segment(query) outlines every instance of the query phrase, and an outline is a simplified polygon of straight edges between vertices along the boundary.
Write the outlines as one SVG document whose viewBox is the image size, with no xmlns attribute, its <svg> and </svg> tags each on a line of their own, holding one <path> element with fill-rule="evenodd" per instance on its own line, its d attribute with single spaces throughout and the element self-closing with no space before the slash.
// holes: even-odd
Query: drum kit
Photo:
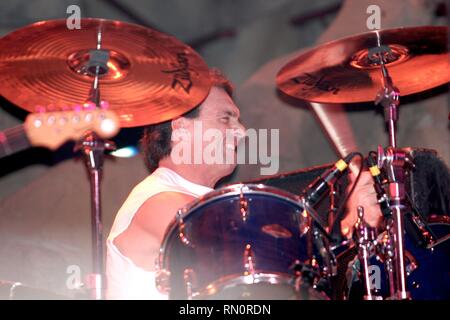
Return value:
<svg viewBox="0 0 450 320">
<path fill-rule="evenodd" d="M 215 190 L 180 210 L 167 230 L 161 247 L 156 280 L 159 289 L 173 299 L 329 299 L 334 296 L 333 278 L 342 277 L 341 271 L 354 274 L 340 298 L 349 299 L 357 282 L 363 287 L 360 299 L 450 299 L 450 224 L 448 215 L 432 219 L 415 210 L 407 190 L 407 178 L 414 169 L 414 150 L 398 147 L 396 137 L 399 97 L 425 91 L 450 82 L 450 71 L 446 27 L 415 27 L 370 32 L 324 44 L 297 57 L 279 71 L 276 81 L 277 88 L 286 95 L 309 102 L 328 103 L 372 102 L 382 106 L 389 134 L 389 145 L 385 148 L 380 146 L 367 157 L 384 220 L 380 228 L 372 228 L 364 222 L 364 207 L 358 207 L 358 220 L 353 238 L 336 244 L 321 211 L 316 213 L 316 206 L 322 198 L 329 196 L 330 190 L 358 153 L 352 153 L 332 166 L 300 193 L 296 194 L 262 184 L 240 183 Z M 28 125 L 35 130 L 47 125 L 58 126 L 60 132 L 82 119 L 88 122 L 94 118 L 91 112 L 103 110 L 117 115 L 117 125 L 122 128 L 149 125 L 172 119 L 185 113 L 200 104 L 207 97 L 211 84 L 207 66 L 196 52 L 173 37 L 139 25 L 102 19 L 81 19 L 81 29 L 68 30 L 64 19 L 36 23 L 13 32 L 0 39 L 0 94 L 19 107 L 44 117 L 47 112 L 64 115 L 70 105 L 78 105 L 76 111 L 62 121 L 34 118 Z M 114 144 L 106 139 L 114 135 L 102 135 L 92 126 L 76 130 L 84 132 L 77 145 L 84 155 L 90 178 L 92 218 L 93 273 L 88 276 L 87 284 L 93 299 L 104 299 L 103 233 L 101 216 L 100 183 L 104 151 L 114 148 Z M 411 221 L 422 244 L 418 245 L 405 230 L 405 220 Z M 2 146 L 14 135 L 3 134 Z"/>
</svg>

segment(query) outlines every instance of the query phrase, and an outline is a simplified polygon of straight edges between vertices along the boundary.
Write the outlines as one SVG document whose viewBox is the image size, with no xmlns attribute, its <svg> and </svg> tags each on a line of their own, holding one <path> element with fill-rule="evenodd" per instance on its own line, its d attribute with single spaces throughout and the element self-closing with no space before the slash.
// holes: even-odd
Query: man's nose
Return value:
<svg viewBox="0 0 450 320">
<path fill-rule="evenodd" d="M 238 141 L 239 141 L 245 137 L 246 133 L 246 129 L 242 123 L 238 122 L 235 127 L 234 130 L 234 134 Z"/>
</svg>

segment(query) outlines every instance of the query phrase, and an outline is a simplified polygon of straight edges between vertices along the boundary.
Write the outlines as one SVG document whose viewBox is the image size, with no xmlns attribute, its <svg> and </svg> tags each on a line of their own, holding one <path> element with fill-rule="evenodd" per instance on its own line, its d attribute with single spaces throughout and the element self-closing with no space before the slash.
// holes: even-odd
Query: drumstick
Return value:
<svg viewBox="0 0 450 320">
<path fill-rule="evenodd" d="M 319 122 L 324 130 L 338 155 L 342 158 L 346 156 L 350 153 L 358 150 L 357 144 L 354 138 L 354 134 L 343 105 L 337 104 L 323 104 L 311 102 L 310 105 Z M 351 172 L 356 176 L 359 170 L 360 162 L 360 158 L 355 158 L 349 165 Z"/>
</svg>

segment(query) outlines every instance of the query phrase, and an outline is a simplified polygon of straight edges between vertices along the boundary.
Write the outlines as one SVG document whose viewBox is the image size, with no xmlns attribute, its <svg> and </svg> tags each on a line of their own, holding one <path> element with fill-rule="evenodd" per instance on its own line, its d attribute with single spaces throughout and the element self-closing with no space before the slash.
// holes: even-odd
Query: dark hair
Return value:
<svg viewBox="0 0 450 320">
<path fill-rule="evenodd" d="M 431 152 L 423 151 L 417 153 L 414 158 L 415 170 L 414 168 L 412 195 L 412 200 L 419 211 L 419 213 L 426 217 L 432 215 L 450 215 L 450 172 L 444 161 Z"/>
<path fill-rule="evenodd" d="M 161 123 L 149 125 L 145 127 L 141 141 L 141 146 L 144 157 L 145 164 L 151 173 L 158 168 L 160 160 L 170 155 L 172 148 L 171 143 L 172 129 L 171 125 L 172 119 Z M 209 73 L 212 86 L 218 86 L 224 88 L 231 97 L 233 89 L 231 84 L 219 70 L 215 69 L 211 69 Z M 181 116 L 192 119 L 197 118 L 200 110 L 199 106 L 198 106 Z"/>
</svg>

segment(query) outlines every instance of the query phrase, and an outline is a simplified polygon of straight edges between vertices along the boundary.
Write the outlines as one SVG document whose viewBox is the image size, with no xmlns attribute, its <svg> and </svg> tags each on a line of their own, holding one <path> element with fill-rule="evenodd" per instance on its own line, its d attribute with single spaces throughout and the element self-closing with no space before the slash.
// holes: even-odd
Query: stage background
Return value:
<svg viewBox="0 0 450 320">
<path fill-rule="evenodd" d="M 332 0 L 303 1 L 295 0 L 188 0 L 151 1 L 147 0 L 94 1 L 58 0 L 12 0 L 0 2 L 0 36 L 35 21 L 67 17 L 66 8 L 72 4 L 80 5 L 82 17 L 98 17 L 151 25 L 194 46 L 211 67 L 220 67 L 236 85 L 235 98 L 241 110 L 243 123 L 249 128 L 280 129 L 279 173 L 333 162 L 338 156 L 306 103 L 288 104 L 280 99 L 276 91 L 274 79 L 280 67 L 306 49 L 327 41 L 366 31 L 367 5 L 378 4 L 382 9 L 382 28 L 427 25 L 444 25 L 447 19 L 442 14 L 442 1 L 420 0 L 383 1 L 369 0 L 350 0 L 343 2 Z M 27 285 L 70 296 L 75 294 L 65 286 L 68 278 L 67 268 L 72 265 L 79 266 L 83 274 L 91 272 L 89 185 L 83 163 L 71 152 L 73 145 L 69 143 L 55 153 L 34 149 L 0 160 L 0 280 L 21 281 Z M 445 90 L 437 90 L 401 105 L 398 145 L 436 149 L 445 163 L 450 164 L 450 149 L 448 117 L 448 102 Z M 105 237 L 108 232 L 115 214 L 133 186 L 148 175 L 140 156 L 126 159 L 106 158 L 102 191 Z M 365 153 L 380 144 L 386 145 L 387 141 L 382 114 L 369 103 L 345 108 L 359 150 Z M 22 122 L 24 114 L 5 100 L 0 100 L 0 131 Z M 235 174 L 223 183 L 260 178 L 260 165 L 239 166 Z M 137 142 L 140 132 L 138 128 L 125 130 L 115 140 L 121 146 Z M 207 40 L 209 35 L 232 30 L 236 35 Z M 121 9 L 113 4 L 122 4 Z"/>
</svg>

